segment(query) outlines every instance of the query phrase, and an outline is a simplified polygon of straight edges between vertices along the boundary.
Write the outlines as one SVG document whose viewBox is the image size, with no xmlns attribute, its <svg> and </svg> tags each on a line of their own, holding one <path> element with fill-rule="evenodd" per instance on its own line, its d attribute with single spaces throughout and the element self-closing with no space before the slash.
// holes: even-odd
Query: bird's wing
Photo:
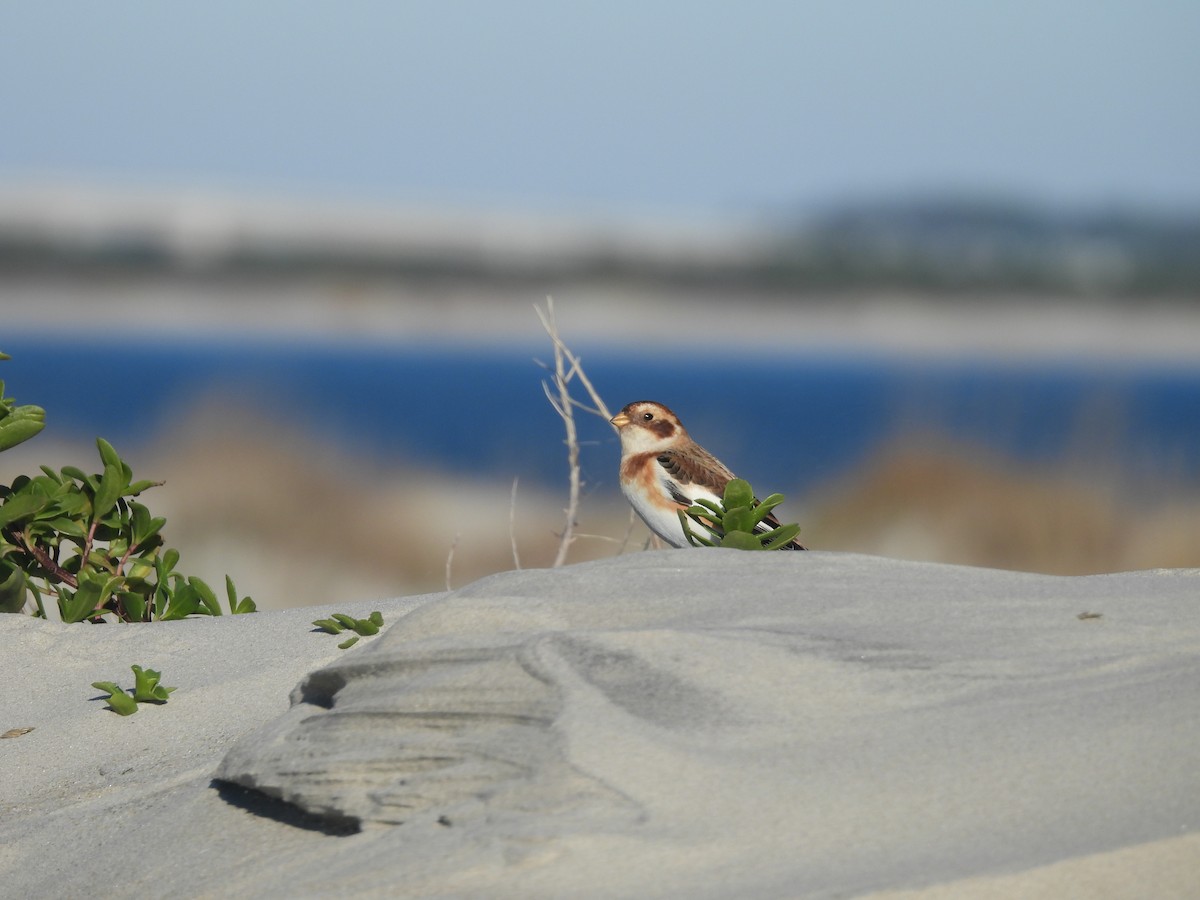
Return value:
<svg viewBox="0 0 1200 900">
<path fill-rule="evenodd" d="M 658 463 L 670 478 L 677 490 L 671 492 L 678 493 L 684 499 L 676 498 L 680 502 L 691 503 L 697 494 L 704 496 L 711 494 L 718 500 L 723 497 L 726 484 L 736 476 L 717 459 L 698 447 L 665 450 L 656 457 Z"/>
</svg>

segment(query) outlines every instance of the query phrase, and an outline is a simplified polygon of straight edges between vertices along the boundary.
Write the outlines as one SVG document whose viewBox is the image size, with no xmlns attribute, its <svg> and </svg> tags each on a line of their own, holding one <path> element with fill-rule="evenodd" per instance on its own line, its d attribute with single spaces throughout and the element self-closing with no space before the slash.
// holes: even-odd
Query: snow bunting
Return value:
<svg viewBox="0 0 1200 900">
<path fill-rule="evenodd" d="M 694 441 L 674 413 L 664 405 L 650 401 L 637 401 L 627 405 L 609 422 L 618 430 L 622 449 L 620 480 L 622 492 L 640 517 L 655 534 L 674 547 L 691 547 L 678 518 L 678 510 L 688 508 L 698 497 L 720 503 L 729 481 L 736 477 L 728 468 Z M 780 525 L 772 514 L 763 519 L 761 530 L 765 531 Z M 808 549 L 794 540 L 782 549 L 803 550 Z"/>
</svg>

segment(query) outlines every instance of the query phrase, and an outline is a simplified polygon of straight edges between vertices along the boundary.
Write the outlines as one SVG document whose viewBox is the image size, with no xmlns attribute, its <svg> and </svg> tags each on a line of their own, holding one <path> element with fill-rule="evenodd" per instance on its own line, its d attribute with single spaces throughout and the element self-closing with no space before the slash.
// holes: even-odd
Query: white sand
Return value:
<svg viewBox="0 0 1200 900">
<path fill-rule="evenodd" d="M 1200 570 L 1060 578 L 825 553 L 779 554 L 667 551 L 549 570 L 503 573 L 450 594 L 330 607 L 360 615 L 381 608 L 391 629 L 350 652 L 308 626 L 320 608 L 141 626 L 68 626 L 0 615 L 0 667 L 6 684 L 0 727 L 36 729 L 0 745 L 0 896 L 845 897 L 882 892 L 891 897 L 1185 897 L 1200 881 Z M 127 681 L 132 662 L 164 670 L 165 683 L 179 687 L 169 703 L 125 719 L 103 710 L 91 680 Z M 290 801 L 212 782 L 215 774 Z"/>
<path fill-rule="evenodd" d="M 1086 299 L 1039 295 L 944 299 L 886 291 L 827 295 L 749 294 L 737 288 L 724 291 L 547 280 L 545 287 L 472 284 L 399 285 L 357 280 L 302 280 L 277 283 L 223 281 L 210 285 L 166 278 L 86 283 L 70 280 L 11 281 L 0 284 L 0 309 L 7 327 L 16 330 L 60 330 L 69 322 L 74 334 L 168 335 L 196 339 L 230 337 L 275 341 L 296 339 L 392 341 L 399 345 L 432 342 L 471 346 L 507 342 L 544 349 L 549 345 L 532 311 L 550 291 L 555 297 L 560 334 L 575 350 L 599 343 L 641 353 L 661 350 L 663 335 L 670 335 L 673 352 L 741 344 L 772 353 L 844 354 L 871 353 L 923 359 L 991 359 L 1011 362 L 1068 361 L 1194 366 L 1200 354 L 1200 313 L 1189 298 L 1101 303 Z"/>
</svg>

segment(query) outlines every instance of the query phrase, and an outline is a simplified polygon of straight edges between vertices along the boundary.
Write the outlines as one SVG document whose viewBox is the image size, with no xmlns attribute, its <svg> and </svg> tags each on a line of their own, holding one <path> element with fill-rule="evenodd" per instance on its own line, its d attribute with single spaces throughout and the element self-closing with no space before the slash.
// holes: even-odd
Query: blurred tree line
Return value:
<svg viewBox="0 0 1200 900">
<path fill-rule="evenodd" d="M 70 230 L 29 227 L 0 213 L 0 276 L 92 275 L 98 272 L 169 275 L 190 278 L 238 277 L 261 278 L 328 276 L 421 282 L 449 279 L 537 286 L 549 278 L 582 281 L 629 281 L 794 293 L 895 289 L 931 294 L 1049 293 L 1075 296 L 1160 297 L 1191 303 L 1200 296 L 1200 216 L 1116 209 L 1066 213 L 1020 201 L 936 198 L 844 205 L 812 216 L 779 218 L 731 254 L 682 253 L 603 241 L 539 253 L 473 252 L 469 245 L 381 240 L 357 244 L 340 236 L 325 243 L 311 238 L 298 242 L 248 230 L 228 235 L 217 252 L 195 256 L 152 222 L 137 228 L 89 229 L 85 240 Z"/>
</svg>

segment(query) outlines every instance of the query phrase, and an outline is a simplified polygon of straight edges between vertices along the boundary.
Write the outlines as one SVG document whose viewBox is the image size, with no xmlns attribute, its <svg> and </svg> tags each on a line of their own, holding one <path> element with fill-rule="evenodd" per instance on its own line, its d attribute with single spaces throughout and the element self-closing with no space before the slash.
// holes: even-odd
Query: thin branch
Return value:
<svg viewBox="0 0 1200 900">
<path fill-rule="evenodd" d="M 580 447 L 574 414 L 576 408 L 610 421 L 612 415 L 583 370 L 581 360 L 568 348 L 559 335 L 555 318 L 553 297 L 547 296 L 545 310 L 535 305 L 535 311 L 553 345 L 554 355 L 553 379 L 554 389 L 546 381 L 542 382 L 544 392 L 551 405 L 563 421 L 566 434 L 564 442 L 568 451 L 569 485 L 568 505 L 564 511 L 566 518 L 565 526 L 559 537 L 559 545 L 553 566 L 558 567 L 565 563 L 570 546 L 576 538 L 577 519 L 582 483 L 579 458 Z M 590 407 L 573 398 L 570 392 L 570 382 L 577 377 L 594 404 Z M 549 366 L 538 363 L 548 370 Z"/>
<path fill-rule="evenodd" d="M 445 567 L 445 582 L 447 591 L 452 591 L 451 580 L 453 560 L 458 543 L 462 533 L 457 531 L 448 552 Z"/>
<path fill-rule="evenodd" d="M 557 351 L 562 353 L 565 358 L 570 361 L 573 371 L 578 374 L 581 383 L 591 398 L 595 407 L 596 414 L 607 421 L 611 419 L 613 414 L 609 410 L 582 369 L 581 361 L 563 342 L 558 333 L 554 318 L 553 298 L 548 296 L 545 311 L 535 305 L 535 310 L 544 328 L 554 344 Z"/>
<path fill-rule="evenodd" d="M 543 380 L 542 385 L 545 395 L 559 416 L 565 418 L 567 414 L 560 401 L 554 397 L 548 384 Z"/>
<path fill-rule="evenodd" d="M 86 534 L 85 541 L 80 556 L 80 571 L 82 572 L 87 566 L 96 531 L 99 523 L 98 521 L 93 521 Z"/>
<path fill-rule="evenodd" d="M 623 542 L 618 539 L 608 535 L 604 535 L 576 532 L 575 537 L 577 539 L 591 539 L 603 541 L 615 544 L 620 544 Z"/>
<path fill-rule="evenodd" d="M 577 433 L 569 391 L 569 387 L 564 370 L 564 355 L 561 341 L 556 339 L 554 348 L 555 356 L 555 379 L 558 390 L 559 403 L 554 405 L 564 423 L 568 453 L 569 477 L 569 494 L 568 505 L 565 511 L 566 519 L 553 567 L 559 567 L 565 563 L 568 551 L 573 539 L 579 502 L 581 479 Z"/>
<path fill-rule="evenodd" d="M 510 541 L 515 570 L 520 570 L 522 567 L 520 561 L 516 536 L 515 523 L 515 512 L 517 492 L 519 478 L 514 478 L 512 487 L 510 503 L 510 519 L 509 523 Z"/>
<path fill-rule="evenodd" d="M 600 410 L 576 400 L 572 399 L 572 402 L 575 407 L 590 414 L 603 418 L 604 414 Z"/>
<path fill-rule="evenodd" d="M 25 551 L 37 561 L 39 565 L 53 577 L 73 588 L 78 588 L 78 581 L 76 576 L 61 566 L 25 532 L 11 531 L 10 536 L 23 547 Z"/>
<path fill-rule="evenodd" d="M 125 566 L 133 554 L 140 548 L 141 544 L 131 544 L 119 561 L 114 574 L 117 575 L 123 575 Z"/>
</svg>

